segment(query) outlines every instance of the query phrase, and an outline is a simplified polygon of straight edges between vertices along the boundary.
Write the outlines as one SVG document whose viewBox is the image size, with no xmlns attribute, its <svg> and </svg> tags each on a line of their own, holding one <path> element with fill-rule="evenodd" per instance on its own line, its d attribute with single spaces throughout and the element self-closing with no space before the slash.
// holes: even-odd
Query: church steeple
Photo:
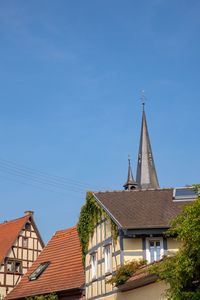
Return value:
<svg viewBox="0 0 200 300">
<path fill-rule="evenodd" d="M 144 107 L 145 103 L 143 101 L 142 106 L 143 104 L 142 121 L 141 132 L 138 159 L 137 169 L 136 180 L 139 186 L 139 188 L 150 188 L 155 189 L 159 188 L 159 185 L 157 177 L 156 170 L 153 157 L 149 135 L 147 125 L 146 116 Z"/>
<path fill-rule="evenodd" d="M 129 156 L 128 159 L 128 171 L 127 182 L 123 185 L 125 186 L 123 186 L 125 190 L 132 190 L 137 188 L 137 184 L 134 179 L 133 176 L 131 167 L 130 158 Z"/>
</svg>

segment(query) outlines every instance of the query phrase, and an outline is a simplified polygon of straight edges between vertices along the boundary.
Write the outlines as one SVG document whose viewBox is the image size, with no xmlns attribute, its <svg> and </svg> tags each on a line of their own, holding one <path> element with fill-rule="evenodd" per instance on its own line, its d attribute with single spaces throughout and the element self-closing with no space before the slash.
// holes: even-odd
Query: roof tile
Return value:
<svg viewBox="0 0 200 300">
<path fill-rule="evenodd" d="M 122 228 L 133 229 L 152 228 L 156 228 L 169 227 L 170 221 L 172 219 L 179 213 L 184 205 L 192 201 L 176 202 L 173 201 L 173 189 L 159 189 L 153 190 L 139 190 L 125 191 L 105 192 L 93 193 L 99 202 L 110 214 L 121 226 Z"/>
<path fill-rule="evenodd" d="M 24 227 L 25 223 L 29 220 L 30 216 L 31 215 L 26 215 L 26 216 L 13 220 L 5 222 L 0 224 L 0 262 L 2 262 L 10 249 L 14 243 L 23 227 Z"/>
<path fill-rule="evenodd" d="M 5 299 L 12 299 L 23 298 L 28 296 L 39 295 L 47 293 L 54 292 L 64 291 L 72 289 L 81 289 L 84 283 L 84 272 L 82 264 L 81 249 L 77 231 L 76 226 L 68 229 L 60 231 L 57 231 L 32 266 L 28 271 L 23 277 L 21 281 Z M 33 281 L 29 281 L 29 275 L 42 263 L 47 261 L 51 261 L 49 265 L 46 269 L 37 279 Z"/>
</svg>

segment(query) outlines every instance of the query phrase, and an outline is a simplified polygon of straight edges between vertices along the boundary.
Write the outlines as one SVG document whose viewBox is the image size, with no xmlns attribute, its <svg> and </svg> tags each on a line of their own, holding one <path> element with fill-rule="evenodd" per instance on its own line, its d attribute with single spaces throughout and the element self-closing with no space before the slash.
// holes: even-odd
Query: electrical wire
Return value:
<svg viewBox="0 0 200 300">
<path fill-rule="evenodd" d="M 82 182 L 77 180 L 66 178 L 61 176 L 53 175 L 47 173 L 43 171 L 28 167 L 25 166 L 12 161 L 6 160 L 0 158 L 0 171 L 1 173 L 5 173 L 15 178 L 21 178 L 30 182 L 32 182 L 36 184 L 42 185 L 53 188 L 57 190 L 65 190 L 63 191 L 69 190 L 75 192 L 82 192 L 88 190 L 100 190 L 100 189 L 94 186 Z"/>
<path fill-rule="evenodd" d="M 5 180 L 14 182 L 24 185 L 33 187 L 40 190 L 44 190 L 53 193 L 51 192 L 58 194 L 59 194 L 59 198 L 62 197 L 64 199 L 66 199 L 66 196 L 72 195 L 75 192 L 67 190 L 66 192 L 62 192 L 57 190 L 50 189 L 42 185 L 40 186 L 41 185 L 36 185 L 32 183 L 28 182 L 28 183 L 21 180 L 20 180 L 13 178 L 8 177 L 4 175 L 0 175 L 0 178 L 5 179 Z M 77 192 L 75 193 L 80 195 L 80 197 L 84 196 L 84 193 L 80 192 Z"/>
</svg>

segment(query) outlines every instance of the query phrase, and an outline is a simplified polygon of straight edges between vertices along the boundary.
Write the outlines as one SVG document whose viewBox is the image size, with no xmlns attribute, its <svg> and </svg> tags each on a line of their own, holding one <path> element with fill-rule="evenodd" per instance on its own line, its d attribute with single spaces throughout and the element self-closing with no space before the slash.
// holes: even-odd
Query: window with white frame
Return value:
<svg viewBox="0 0 200 300">
<path fill-rule="evenodd" d="M 111 272 L 111 247 L 112 246 L 108 245 L 106 246 L 105 246 L 104 250 L 105 266 L 105 273 L 107 273 Z"/>
<path fill-rule="evenodd" d="M 146 257 L 148 262 L 151 263 L 155 261 L 157 261 L 161 259 L 163 255 L 163 239 L 159 238 L 148 238 L 146 244 Z"/>
<path fill-rule="evenodd" d="M 97 257 L 96 253 L 92 253 L 94 254 L 91 254 L 91 265 L 92 275 L 92 279 L 96 279 L 97 275 Z"/>
</svg>

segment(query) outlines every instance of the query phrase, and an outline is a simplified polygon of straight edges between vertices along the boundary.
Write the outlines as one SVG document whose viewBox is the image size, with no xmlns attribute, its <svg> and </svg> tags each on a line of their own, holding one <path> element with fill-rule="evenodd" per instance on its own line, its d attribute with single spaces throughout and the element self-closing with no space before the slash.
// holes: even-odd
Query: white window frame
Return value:
<svg viewBox="0 0 200 300">
<path fill-rule="evenodd" d="M 112 270 L 112 258 L 111 245 L 109 244 L 110 245 L 106 245 L 104 248 L 104 264 L 105 274 L 108 273 L 110 273 Z"/>
<path fill-rule="evenodd" d="M 97 277 L 97 253 L 92 253 L 91 256 L 91 266 L 92 276 L 92 280 L 96 279 Z"/>
<path fill-rule="evenodd" d="M 161 260 L 164 254 L 163 239 L 162 237 L 148 237 L 150 238 L 146 238 L 146 259 L 148 263 L 152 263 L 154 261 L 151 261 L 150 245 L 150 241 L 159 241 L 160 243 L 160 258 Z"/>
</svg>

